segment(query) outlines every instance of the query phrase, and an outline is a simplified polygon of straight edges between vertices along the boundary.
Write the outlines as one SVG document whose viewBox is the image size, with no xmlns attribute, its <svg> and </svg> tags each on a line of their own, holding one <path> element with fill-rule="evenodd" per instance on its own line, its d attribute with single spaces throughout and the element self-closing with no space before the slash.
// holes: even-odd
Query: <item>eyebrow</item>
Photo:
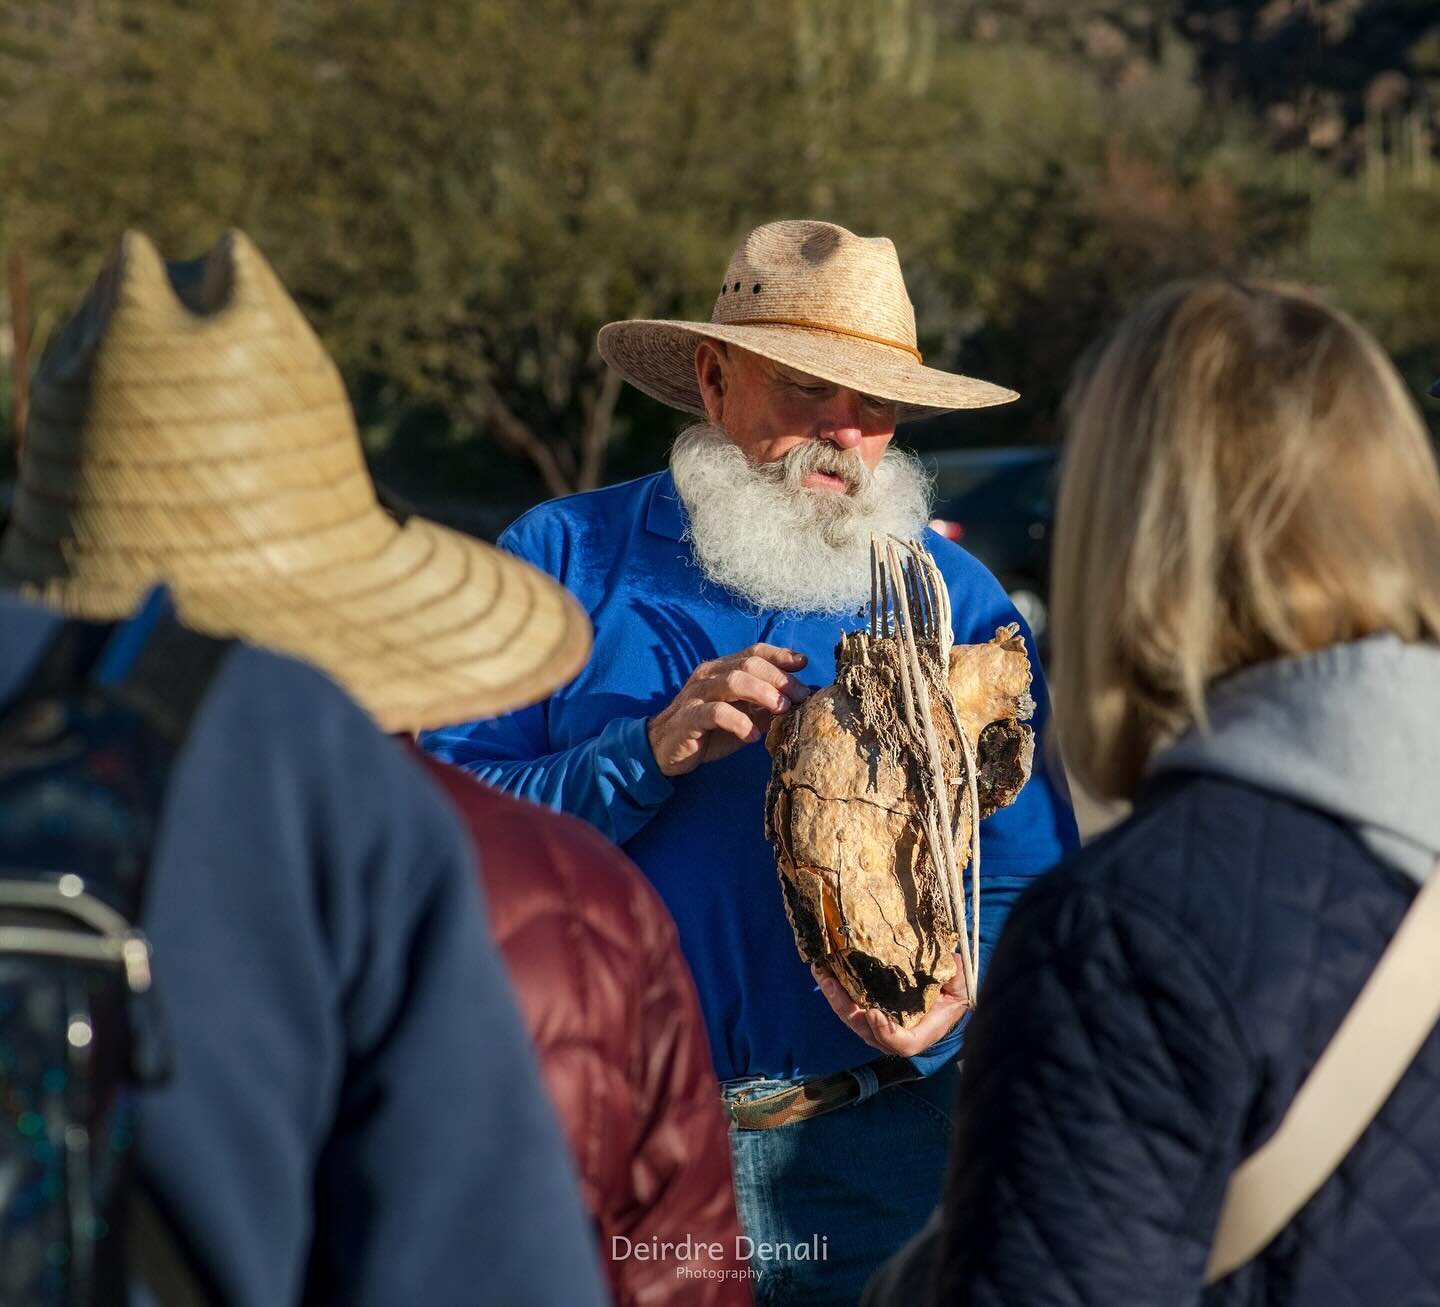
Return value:
<svg viewBox="0 0 1440 1307">
<path fill-rule="evenodd" d="M 774 361 L 770 361 L 771 373 L 778 379 L 789 383 L 802 385 L 809 384 L 833 384 L 811 374 L 802 373 L 788 368 L 784 365 Z"/>
<path fill-rule="evenodd" d="M 841 385 L 813 375 L 796 372 L 788 369 L 783 365 L 772 361 L 773 375 L 785 382 L 796 385 L 808 385 L 812 384 L 837 386 Z M 862 392 L 857 392 L 863 401 L 877 405 L 888 405 L 896 402 Z"/>
</svg>

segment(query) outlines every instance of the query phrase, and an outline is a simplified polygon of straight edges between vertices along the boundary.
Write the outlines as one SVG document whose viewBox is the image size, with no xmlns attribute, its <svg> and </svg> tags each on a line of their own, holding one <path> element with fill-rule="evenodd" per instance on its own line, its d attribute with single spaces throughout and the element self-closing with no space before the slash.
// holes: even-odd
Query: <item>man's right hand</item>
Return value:
<svg viewBox="0 0 1440 1307">
<path fill-rule="evenodd" d="M 807 698 L 810 690 L 792 675 L 806 665 L 808 657 L 795 651 L 761 643 L 731 655 L 702 664 L 694 670 L 671 704 L 647 722 L 649 741 L 662 774 L 672 777 L 688 773 L 704 762 L 716 760 L 762 738 L 771 721 Z"/>
</svg>

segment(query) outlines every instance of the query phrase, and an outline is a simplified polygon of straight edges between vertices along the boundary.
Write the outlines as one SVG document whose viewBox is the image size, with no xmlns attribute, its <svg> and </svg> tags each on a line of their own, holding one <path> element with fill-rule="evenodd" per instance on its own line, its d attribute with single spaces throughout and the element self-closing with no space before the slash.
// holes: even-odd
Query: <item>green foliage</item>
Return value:
<svg viewBox="0 0 1440 1307">
<path fill-rule="evenodd" d="M 1216 4 L 1105 0 L 845 0 L 425 0 L 0 0 L 0 96 L 9 130 L 0 144 L 0 242 L 25 249 L 39 336 L 72 304 L 123 227 L 139 226 L 177 257 L 203 250 L 229 225 L 248 229 L 294 291 L 353 382 L 363 430 L 379 465 L 419 491 L 555 493 L 656 464 L 676 419 L 617 383 L 593 350 L 597 327 L 622 316 L 706 316 L 727 254 L 747 227 L 777 217 L 818 216 L 893 237 L 902 253 L 928 360 L 990 376 L 1025 392 L 1019 406 L 918 429 L 920 441 L 1052 438 L 1058 400 L 1075 361 L 1104 325 L 1158 280 L 1214 268 L 1276 270 L 1328 283 L 1419 375 L 1426 349 L 1440 366 L 1435 227 L 1440 186 L 1431 189 L 1425 22 L 1397 45 L 1399 2 L 1266 8 L 1281 27 L 1257 25 Z M 1286 22 L 1311 38 L 1324 18 L 1324 82 L 1266 101 L 1249 60 L 1275 55 Z M 1303 134 L 1326 113 L 1340 113 L 1355 149 L 1317 150 Z M 1408 90 L 1368 94 L 1368 80 L 1398 68 Z"/>
</svg>

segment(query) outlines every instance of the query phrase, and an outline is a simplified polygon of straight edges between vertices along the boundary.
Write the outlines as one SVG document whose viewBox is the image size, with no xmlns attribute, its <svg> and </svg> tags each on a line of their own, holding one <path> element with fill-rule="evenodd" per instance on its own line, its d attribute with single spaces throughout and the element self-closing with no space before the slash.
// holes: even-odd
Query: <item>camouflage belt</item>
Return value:
<svg viewBox="0 0 1440 1307">
<path fill-rule="evenodd" d="M 779 1090 L 756 1094 L 751 1091 L 742 1091 L 726 1103 L 735 1128 L 745 1130 L 770 1129 L 809 1119 L 864 1100 L 892 1085 L 921 1079 L 922 1075 L 907 1058 L 888 1055 L 858 1068 L 802 1080 Z"/>
</svg>

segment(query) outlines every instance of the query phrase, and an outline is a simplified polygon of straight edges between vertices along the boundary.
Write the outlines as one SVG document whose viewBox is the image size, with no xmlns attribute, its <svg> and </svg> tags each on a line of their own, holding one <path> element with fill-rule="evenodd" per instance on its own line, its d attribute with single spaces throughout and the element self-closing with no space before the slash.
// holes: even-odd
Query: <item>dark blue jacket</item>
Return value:
<svg viewBox="0 0 1440 1307">
<path fill-rule="evenodd" d="M 1152 785 L 1129 820 L 1072 858 L 1023 897 L 1002 937 L 968 1040 L 940 1254 L 941 1303 L 998 1307 L 1186 1307 L 1425 1307 L 1440 1303 L 1440 1036 L 1434 1035 L 1342 1167 L 1257 1261 L 1203 1292 L 1201 1277 L 1228 1177 L 1236 1165 L 1270 1136 L 1377 961 L 1417 890 L 1416 880 L 1377 858 L 1344 821 L 1231 779 L 1178 773 Z"/>
<path fill-rule="evenodd" d="M 142 924 L 152 941 L 155 990 L 171 1036 L 176 1071 L 167 1086 L 141 1095 L 137 1144 L 140 1170 L 162 1208 L 231 1307 L 283 1307 L 301 1302 L 373 1307 L 602 1302 L 598 1265 L 565 1150 L 485 922 L 462 835 L 452 814 L 410 760 L 319 672 L 251 648 L 237 647 L 221 668 L 172 774 Z M 14 695 L 55 628 L 53 616 L 0 596 L 0 704 Z"/>
</svg>

